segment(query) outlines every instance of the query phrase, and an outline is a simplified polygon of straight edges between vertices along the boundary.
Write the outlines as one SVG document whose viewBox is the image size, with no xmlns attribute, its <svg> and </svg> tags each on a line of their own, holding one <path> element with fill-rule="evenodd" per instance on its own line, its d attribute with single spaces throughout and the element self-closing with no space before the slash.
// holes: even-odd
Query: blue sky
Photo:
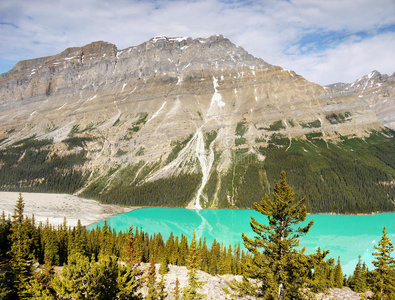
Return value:
<svg viewBox="0 0 395 300">
<path fill-rule="evenodd" d="M 267 62 L 294 71 L 309 80 L 321 84 L 340 82 L 352 82 L 373 70 L 390 75 L 395 72 L 395 0 L 263 0 L 259 1 L 237 0 L 193 0 L 189 1 L 171 0 L 56 0 L 0 0 L 0 73 L 6 72 L 21 60 L 57 54 L 68 47 L 85 45 L 93 41 L 102 40 L 115 44 L 120 49 L 140 44 L 156 36 L 182 37 L 189 36 L 194 38 L 205 37 L 215 34 L 222 34 L 237 45 L 242 47 L 255 56 L 263 59 Z"/>
</svg>

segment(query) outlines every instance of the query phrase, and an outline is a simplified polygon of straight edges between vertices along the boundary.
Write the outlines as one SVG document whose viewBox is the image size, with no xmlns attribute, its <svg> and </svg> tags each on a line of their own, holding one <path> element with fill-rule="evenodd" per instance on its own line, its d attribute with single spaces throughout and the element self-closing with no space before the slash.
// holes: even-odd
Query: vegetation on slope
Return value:
<svg viewBox="0 0 395 300">
<path fill-rule="evenodd" d="M 304 205 L 304 199 L 294 204 L 294 195 L 292 189 L 286 184 L 284 172 L 282 180 L 276 183 L 272 199 L 266 196 L 260 204 L 255 203 L 255 208 L 270 219 L 267 226 L 252 218 L 251 225 L 258 236 L 253 240 L 243 236 L 248 253 L 240 249 L 240 244 L 233 247 L 214 242 L 209 249 L 205 239 L 197 241 L 194 236 L 190 245 L 185 236 L 175 237 L 172 233 L 165 243 L 160 233 L 150 236 L 137 228 L 131 227 L 128 232 L 117 232 L 111 229 L 105 221 L 103 227 L 89 230 L 79 224 L 74 228 L 67 227 L 65 219 L 64 224 L 56 227 L 48 224 L 36 224 L 34 220 L 24 216 L 24 204 L 22 196 L 18 198 L 12 218 L 6 218 L 3 211 L 0 220 L 0 299 L 61 299 L 65 298 L 126 299 L 142 299 L 141 289 L 144 285 L 148 290 L 147 299 L 165 299 L 164 284 L 167 264 L 189 267 L 189 284 L 184 290 L 184 299 L 195 299 L 193 295 L 199 296 L 199 287 L 203 284 L 194 270 L 199 269 L 212 274 L 241 274 L 245 276 L 242 282 L 234 282 L 229 285 L 237 295 L 262 296 L 266 299 L 287 299 L 311 292 L 320 292 L 332 287 L 342 287 L 345 283 L 359 293 L 371 289 L 375 299 L 390 299 L 394 298 L 395 261 L 392 256 L 393 246 L 384 229 L 382 238 L 375 248 L 375 270 L 369 272 L 360 259 L 353 274 L 348 280 L 343 279 L 339 258 L 336 266 L 333 259 L 325 259 L 327 252 L 318 248 L 317 253 L 306 256 L 302 250 L 296 250 L 299 237 L 307 233 L 313 222 L 300 229 L 292 226 L 304 220 L 307 211 Z M 162 276 L 160 280 L 155 280 L 155 263 L 161 263 L 160 273 Z M 140 262 L 151 262 L 148 272 L 143 273 Z M 176 284 L 175 293 L 181 297 L 181 292 Z M 54 266 L 62 266 L 56 273 Z M 267 240 L 264 236 L 272 237 Z"/>
<path fill-rule="evenodd" d="M 209 201 L 204 203 L 205 207 L 231 208 L 251 208 L 257 196 L 262 198 L 265 193 L 270 193 L 272 188 L 270 184 L 278 173 L 284 170 L 290 175 L 290 183 L 297 193 L 307 196 L 306 207 L 313 213 L 325 212 L 346 213 L 366 213 L 395 210 L 395 161 L 394 148 L 395 142 L 394 131 L 388 129 L 371 133 L 369 137 L 362 139 L 350 136 L 342 137 L 337 142 L 326 141 L 320 132 L 306 134 L 304 138 L 291 140 L 273 132 L 268 146 L 251 149 L 242 144 L 231 152 L 232 164 L 226 172 L 216 170 L 221 153 L 215 151 L 215 161 L 203 193 Z M 37 140 L 34 136 L 0 150 L 0 189 L 14 191 L 54 192 L 73 193 L 84 188 L 82 196 L 100 200 L 105 203 L 115 203 L 127 205 L 184 207 L 193 199 L 201 181 L 202 174 L 196 173 L 181 173 L 176 176 L 164 177 L 155 181 L 145 181 L 148 175 L 164 166 L 159 162 L 143 162 L 110 170 L 105 174 L 82 173 L 81 166 L 87 161 L 86 138 L 73 136 L 64 141 L 71 150 L 67 155 L 59 156 L 51 150 L 52 140 Z M 187 144 L 193 135 L 184 140 L 173 143 L 173 149 L 164 164 L 170 163 Z M 205 134 L 204 139 L 207 148 L 217 136 L 216 130 Z M 241 121 L 235 131 L 242 137 L 248 127 Z M 145 149 L 141 148 L 135 154 L 141 155 Z M 74 132 L 81 132 L 75 127 Z M 123 154 L 117 152 L 116 156 Z"/>
<path fill-rule="evenodd" d="M 110 170 L 107 175 L 100 178 L 92 183 L 82 192 L 81 196 L 89 198 L 93 198 L 97 199 L 103 203 L 113 203 L 132 206 L 156 206 L 173 207 L 186 206 L 194 194 L 201 179 L 201 174 L 182 174 L 167 178 L 163 178 L 150 182 L 143 181 L 150 172 L 157 168 L 156 164 L 145 164 L 141 161 L 140 163 L 122 168 L 115 176 L 112 176 L 115 170 Z M 110 179 L 112 184 L 108 184 Z"/>
<path fill-rule="evenodd" d="M 368 138 L 362 139 L 343 136 L 340 142 L 326 142 L 320 138 L 320 134 L 308 134 L 305 139 L 295 139 L 291 141 L 287 138 L 276 135 L 272 136 L 269 147 L 257 149 L 266 156 L 265 161 L 259 161 L 255 155 L 245 151 L 244 160 L 242 151 L 235 152 L 233 165 L 226 174 L 218 175 L 220 179 L 220 189 L 217 195 L 219 207 L 228 207 L 233 204 L 239 208 L 252 208 L 256 195 L 260 197 L 272 190 L 270 184 L 281 171 L 285 170 L 290 176 L 290 184 L 295 188 L 295 192 L 305 195 L 307 199 L 306 206 L 312 213 L 325 212 L 348 213 L 368 213 L 380 211 L 395 211 L 395 189 L 392 183 L 395 178 L 395 158 L 393 154 L 395 142 L 394 132 L 389 130 L 382 132 L 373 132 Z M 228 198 L 235 199 L 234 203 L 229 203 Z"/>
<path fill-rule="evenodd" d="M 79 152 L 61 156 L 51 152 L 49 146 L 53 144 L 51 140 L 38 140 L 33 137 L 22 140 L 5 149 L 0 150 L 0 186 L 2 190 L 13 191 L 40 192 L 51 192 L 72 193 L 83 186 L 85 178 L 81 170 L 79 172 L 77 167 L 83 164 L 86 159 L 86 152 L 83 150 Z"/>
</svg>

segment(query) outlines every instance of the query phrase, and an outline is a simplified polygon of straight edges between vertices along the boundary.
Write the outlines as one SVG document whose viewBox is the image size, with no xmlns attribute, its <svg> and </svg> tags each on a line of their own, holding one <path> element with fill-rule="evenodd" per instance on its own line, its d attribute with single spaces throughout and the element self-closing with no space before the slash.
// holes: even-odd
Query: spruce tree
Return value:
<svg viewBox="0 0 395 300">
<path fill-rule="evenodd" d="M 374 293 L 374 299 L 395 299 L 395 259 L 390 255 L 394 251 L 394 247 L 387 235 L 386 228 L 385 226 L 383 229 L 383 235 L 377 246 L 373 247 L 378 251 L 373 253 L 374 259 L 372 263 L 376 268 L 373 272 L 373 276 L 374 280 L 372 285 L 372 289 Z"/>
<path fill-rule="evenodd" d="M 118 262 L 116 257 L 112 255 L 104 254 L 100 254 L 97 263 L 92 258 L 91 262 L 90 267 L 87 278 L 87 296 L 95 299 L 110 300 L 115 299 L 118 292 L 119 292 L 118 285 Z"/>
<path fill-rule="evenodd" d="M 358 262 L 352 276 L 350 283 L 351 288 L 356 292 L 361 293 L 365 292 L 367 289 L 366 274 L 364 269 L 361 257 L 361 255 L 359 255 L 358 260 Z"/>
<path fill-rule="evenodd" d="M 45 259 L 45 265 L 41 266 L 39 270 L 34 273 L 32 278 L 29 281 L 27 289 L 28 297 L 30 299 L 45 300 L 49 300 L 56 299 L 56 293 L 52 286 L 52 281 L 54 278 L 54 270 L 50 260 L 47 256 Z"/>
<path fill-rule="evenodd" d="M 205 295 L 197 292 L 203 286 L 205 282 L 199 280 L 197 272 L 197 269 L 199 265 L 199 258 L 196 239 L 195 232 L 194 230 L 192 240 L 189 249 L 187 261 L 187 268 L 189 269 L 188 276 L 188 285 L 184 289 L 184 295 L 183 299 L 188 300 L 193 300 L 204 299 Z"/>
<path fill-rule="evenodd" d="M 3 209 L 0 219 L 0 255 L 5 256 L 9 249 L 9 242 L 8 237 L 10 233 L 11 223 L 10 217 L 6 218 L 4 210 Z"/>
<path fill-rule="evenodd" d="M 141 257 L 140 252 L 138 249 L 138 242 L 135 240 L 138 238 L 137 229 L 136 230 L 136 234 L 133 233 L 133 225 L 129 229 L 129 230 L 125 236 L 125 242 L 123 254 L 124 261 L 126 261 L 126 266 L 119 265 L 118 284 L 119 288 L 118 299 L 141 299 L 141 294 L 137 292 L 141 285 L 140 279 L 142 272 L 139 267 L 141 261 Z"/>
<path fill-rule="evenodd" d="M 90 267 L 89 258 L 82 254 L 77 252 L 75 252 L 68 257 L 68 262 L 63 268 L 61 276 L 56 276 L 53 282 L 53 287 L 56 293 L 66 299 L 86 299 L 88 296 L 88 289 L 89 273 Z"/>
<path fill-rule="evenodd" d="M 157 299 L 160 300 L 165 300 L 167 297 L 167 293 L 165 289 L 165 280 L 164 275 L 161 275 L 161 278 L 158 285 L 158 295 Z"/>
<path fill-rule="evenodd" d="M 155 266 L 154 259 L 155 258 L 151 257 L 150 265 L 146 277 L 146 282 L 148 290 L 146 298 L 148 300 L 154 300 L 158 299 L 158 295 L 156 279 L 156 270 Z"/>
<path fill-rule="evenodd" d="M 136 271 L 134 267 L 132 267 L 128 264 L 124 265 L 118 263 L 118 269 L 119 267 L 117 281 L 118 288 L 117 299 L 122 300 L 135 300 L 142 299 L 142 294 L 137 292 L 140 286 L 140 280 L 136 276 Z"/>
<path fill-rule="evenodd" d="M 337 263 L 334 269 L 334 287 L 338 288 L 342 288 L 343 286 L 343 280 L 344 282 L 342 268 L 340 262 L 340 257 L 339 255 Z"/>
<path fill-rule="evenodd" d="M 181 294 L 180 283 L 177 276 L 176 278 L 175 287 L 172 293 L 173 295 L 174 300 L 180 300 L 181 298 Z"/>
<path fill-rule="evenodd" d="M 169 271 L 168 260 L 166 255 L 163 255 L 162 258 L 159 270 L 159 274 L 163 275 L 162 276 L 168 273 Z"/>
<path fill-rule="evenodd" d="M 316 253 L 309 256 L 309 262 L 313 269 L 307 281 L 312 291 L 316 293 L 321 292 L 324 290 L 333 286 L 333 277 L 334 279 L 333 268 L 334 260 L 330 259 L 326 261 L 324 260 L 329 251 L 321 251 L 320 246 Z"/>
<path fill-rule="evenodd" d="M 253 256 L 251 261 L 244 264 L 243 269 L 243 281 L 239 283 L 235 281 L 229 286 L 241 296 L 251 296 L 266 299 L 297 299 L 302 298 L 303 289 L 306 278 L 309 272 L 309 259 L 303 252 L 296 249 L 299 244 L 299 238 L 307 234 L 313 224 L 312 220 L 304 227 L 295 227 L 300 222 L 305 221 L 307 213 L 304 203 L 306 198 L 304 198 L 295 203 L 294 193 L 293 189 L 287 184 L 285 171 L 282 171 L 280 182 L 275 182 L 275 186 L 271 198 L 266 194 L 260 203 L 254 203 L 254 209 L 268 218 L 268 225 L 259 223 L 255 218 L 251 217 L 251 226 L 256 235 L 253 239 L 249 238 L 243 232 L 242 237 L 244 241 L 244 245 Z"/>
<path fill-rule="evenodd" d="M 24 202 L 21 193 L 20 193 L 15 207 L 13 216 L 12 217 L 11 232 L 10 236 L 11 248 L 8 254 L 10 257 L 11 279 L 14 289 L 18 295 L 18 296 L 22 298 L 26 296 L 26 286 L 30 272 L 30 262 L 33 258 L 30 252 L 31 240 L 29 239 L 27 226 L 29 221 L 24 219 L 23 213 L 24 211 Z"/>
</svg>

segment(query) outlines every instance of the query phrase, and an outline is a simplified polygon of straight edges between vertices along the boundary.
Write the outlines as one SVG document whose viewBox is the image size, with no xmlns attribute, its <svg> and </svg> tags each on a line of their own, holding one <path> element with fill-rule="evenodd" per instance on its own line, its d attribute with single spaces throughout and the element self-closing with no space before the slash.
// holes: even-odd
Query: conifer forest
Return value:
<svg viewBox="0 0 395 300">
<path fill-rule="evenodd" d="M 329 258 L 328 251 L 320 248 L 313 254 L 306 254 L 298 248 L 300 238 L 307 235 L 314 222 L 313 220 L 302 228 L 297 225 L 305 220 L 307 213 L 305 198 L 296 201 L 294 190 L 287 184 L 286 173 L 282 172 L 280 181 L 275 181 L 273 192 L 254 204 L 254 209 L 269 221 L 267 226 L 252 217 L 250 224 L 255 234 L 255 238 L 249 238 L 243 234 L 244 248 L 239 244 L 231 246 L 220 244 L 215 241 L 209 246 L 205 239 L 196 239 L 195 233 L 190 241 L 183 235 L 179 237 L 172 234 L 166 241 L 160 234 L 151 235 L 133 226 L 126 232 L 117 232 L 105 222 L 103 226 L 88 230 L 79 223 L 76 227 L 69 227 L 66 220 L 59 227 L 37 221 L 24 215 L 24 201 L 22 195 L 17 198 L 13 216 L 7 218 L 3 212 L 0 219 L 0 260 L 1 266 L 0 299 L 207 299 L 200 289 L 205 283 L 199 278 L 198 269 L 213 275 L 227 274 L 242 275 L 242 280 L 229 281 L 225 291 L 230 299 L 314 299 L 316 294 L 331 288 L 349 287 L 363 297 L 374 299 L 395 299 L 395 260 L 393 256 L 394 247 L 384 227 L 381 240 L 372 250 L 374 257 L 374 269 L 369 271 L 360 257 L 352 276 L 344 276 L 341 266 L 341 258 Z M 174 290 L 169 291 L 164 288 L 169 265 L 188 266 L 188 285 L 181 289 L 177 278 Z M 155 264 L 160 264 L 159 277 L 155 276 Z"/>
</svg>

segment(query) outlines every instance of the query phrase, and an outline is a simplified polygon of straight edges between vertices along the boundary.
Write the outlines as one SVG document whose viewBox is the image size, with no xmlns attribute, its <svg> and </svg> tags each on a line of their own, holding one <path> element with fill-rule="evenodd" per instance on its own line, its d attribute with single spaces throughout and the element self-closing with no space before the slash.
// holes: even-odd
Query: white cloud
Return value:
<svg viewBox="0 0 395 300">
<path fill-rule="evenodd" d="M 0 51 L 0 61 L 13 61 L 55 54 L 71 46 L 81 46 L 96 40 L 103 40 L 116 44 L 119 49 L 139 44 L 157 35 L 203 37 L 220 33 L 255 56 L 259 57 L 270 63 L 289 69 L 293 69 L 310 80 L 320 83 L 328 83 L 334 81 L 351 81 L 360 76 L 365 69 L 377 69 L 381 72 L 386 72 L 390 68 L 395 69 L 388 53 L 390 48 L 382 49 L 379 45 L 388 46 L 393 44 L 395 30 L 382 34 L 378 29 L 395 24 L 395 1 L 391 0 L 295 0 L 287 1 L 271 0 L 249 1 L 191 0 L 160 0 L 154 1 L 122 0 L 115 1 L 99 0 L 62 0 L 58 1 L 46 0 L 29 1 L 19 0 L 2 0 L 0 4 L 0 37 L 2 44 Z M 338 67 L 346 65 L 347 69 L 340 72 Z"/>
</svg>

